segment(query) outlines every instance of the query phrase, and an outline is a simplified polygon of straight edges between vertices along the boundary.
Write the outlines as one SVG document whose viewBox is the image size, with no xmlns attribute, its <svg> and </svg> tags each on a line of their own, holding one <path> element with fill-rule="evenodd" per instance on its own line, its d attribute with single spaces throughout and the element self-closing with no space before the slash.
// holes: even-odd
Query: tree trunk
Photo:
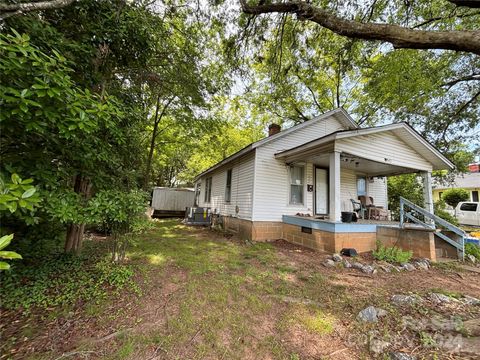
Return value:
<svg viewBox="0 0 480 360">
<path fill-rule="evenodd" d="M 159 124 L 167 109 L 175 97 L 170 98 L 164 106 L 160 114 L 159 112 L 160 106 L 160 95 L 158 95 L 156 103 L 156 107 L 154 120 L 152 136 L 150 144 L 149 153 L 147 159 L 146 168 L 144 176 L 144 189 L 147 190 L 149 189 L 149 186 L 151 167 L 156 140 L 156 138 L 159 134 L 158 129 Z"/>
<path fill-rule="evenodd" d="M 65 252 L 73 252 L 77 254 L 81 251 L 85 224 L 70 224 L 67 229 L 66 239 L 65 244 Z M 90 198 L 92 185 L 89 179 L 81 175 L 76 175 L 75 180 L 74 191 L 82 196 L 83 200 L 87 200 Z"/>
</svg>

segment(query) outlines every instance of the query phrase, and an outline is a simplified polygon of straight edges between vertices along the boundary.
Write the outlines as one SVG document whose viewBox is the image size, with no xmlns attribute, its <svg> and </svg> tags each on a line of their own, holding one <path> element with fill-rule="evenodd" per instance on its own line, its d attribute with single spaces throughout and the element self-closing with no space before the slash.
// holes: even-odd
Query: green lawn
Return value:
<svg viewBox="0 0 480 360">
<path fill-rule="evenodd" d="M 2 338 L 6 339 L 1 352 L 17 358 L 54 359 L 60 357 L 122 359 L 276 359 L 333 358 L 338 359 L 371 358 L 364 335 L 368 330 L 387 338 L 401 330 L 398 323 L 399 311 L 388 302 L 391 294 L 411 291 L 421 293 L 433 288 L 454 292 L 460 289 L 474 295 L 477 290 L 466 273 L 461 280 L 447 280 L 455 270 L 449 268 L 430 271 L 428 278 L 420 274 L 380 274 L 373 278 L 360 276 L 355 270 L 325 268 L 320 264 L 325 255 L 283 244 L 246 243 L 203 228 L 186 227 L 176 220 L 156 221 L 155 228 L 139 238 L 129 252 L 127 263 L 119 266 L 108 263 L 108 243 L 105 239 L 87 241 L 84 256 L 78 259 L 51 254 L 44 263 L 33 257 L 17 268 L 17 275 L 10 275 L 2 292 L 4 311 L 2 315 Z M 386 309 L 390 313 L 383 322 L 374 326 L 361 324 L 355 319 L 358 311 L 372 304 Z M 408 315 L 421 316 L 435 309 L 421 308 Z M 411 334 L 415 347 L 423 340 L 415 334 Z"/>
</svg>

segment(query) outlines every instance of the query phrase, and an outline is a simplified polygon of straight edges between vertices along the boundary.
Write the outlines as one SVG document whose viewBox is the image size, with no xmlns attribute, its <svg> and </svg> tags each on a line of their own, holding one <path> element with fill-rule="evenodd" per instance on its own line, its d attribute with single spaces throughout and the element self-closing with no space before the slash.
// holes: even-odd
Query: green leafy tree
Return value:
<svg viewBox="0 0 480 360">
<path fill-rule="evenodd" d="M 389 177 L 387 182 L 388 190 L 388 207 L 392 212 L 392 217 L 397 220 L 399 219 L 400 201 L 400 197 L 406 198 L 415 204 L 422 206 L 424 201 L 423 191 L 423 187 L 422 183 L 416 174 L 408 174 L 404 175 L 401 175 Z"/>
<path fill-rule="evenodd" d="M 443 192 L 442 196 L 442 200 L 446 203 L 454 208 L 459 204 L 457 203 L 464 201 L 468 201 L 470 197 L 468 192 L 464 189 L 457 189 L 453 188 L 447 190 Z"/>
</svg>

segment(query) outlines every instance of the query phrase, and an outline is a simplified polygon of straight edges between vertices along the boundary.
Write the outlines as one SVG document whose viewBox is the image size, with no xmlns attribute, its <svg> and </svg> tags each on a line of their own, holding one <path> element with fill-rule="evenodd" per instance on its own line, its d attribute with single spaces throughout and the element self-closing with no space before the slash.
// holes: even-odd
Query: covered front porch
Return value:
<svg viewBox="0 0 480 360">
<path fill-rule="evenodd" d="M 418 204 L 433 214 L 433 204 L 431 178 L 431 171 L 454 166 L 434 148 L 406 124 L 394 124 L 388 126 L 338 132 L 291 149 L 274 154 L 276 159 L 282 161 L 289 167 L 302 166 L 310 169 L 312 176 L 307 178 L 307 203 L 311 203 L 313 217 L 334 222 L 341 222 L 341 213 L 354 210 L 354 202 L 358 202 L 361 195 L 373 199 L 373 205 L 388 210 L 387 177 L 395 175 L 415 173 L 421 176 L 424 190 L 424 204 Z"/>
<path fill-rule="evenodd" d="M 420 205 L 429 213 L 433 213 L 433 206 L 431 174 L 433 170 L 453 167 L 453 165 L 425 140 L 406 124 L 396 124 L 388 126 L 368 129 L 342 131 L 294 148 L 277 153 L 275 157 L 290 167 L 300 165 L 311 169 L 312 178 L 306 178 L 312 184 L 307 184 L 307 203 L 311 200 L 312 214 L 285 214 L 282 220 L 284 224 L 284 237 L 288 240 L 315 249 L 336 252 L 349 247 L 355 248 L 359 252 L 375 250 L 377 238 L 392 238 L 395 231 L 398 239 L 407 239 L 410 243 L 414 238 L 417 243 L 416 255 L 431 258 L 435 257 L 435 249 L 433 233 L 418 228 L 403 229 L 391 218 L 398 218 L 398 209 L 388 209 L 387 180 L 389 176 L 412 173 L 416 173 L 422 178 L 424 203 Z M 365 219 L 367 212 L 357 212 L 363 219 L 351 223 L 342 222 L 342 212 L 353 212 L 360 196 L 374 201 L 371 206 L 394 212 L 392 217 L 385 218 L 381 221 Z"/>
</svg>

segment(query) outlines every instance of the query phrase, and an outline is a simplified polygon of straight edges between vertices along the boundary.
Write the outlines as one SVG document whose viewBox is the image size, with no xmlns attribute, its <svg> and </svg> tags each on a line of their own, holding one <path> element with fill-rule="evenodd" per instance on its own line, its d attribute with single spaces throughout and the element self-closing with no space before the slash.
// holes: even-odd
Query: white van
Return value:
<svg viewBox="0 0 480 360">
<path fill-rule="evenodd" d="M 457 219 L 460 224 L 478 226 L 480 226 L 480 202 L 460 202 L 457 206 L 455 210 L 455 215 Z"/>
</svg>

